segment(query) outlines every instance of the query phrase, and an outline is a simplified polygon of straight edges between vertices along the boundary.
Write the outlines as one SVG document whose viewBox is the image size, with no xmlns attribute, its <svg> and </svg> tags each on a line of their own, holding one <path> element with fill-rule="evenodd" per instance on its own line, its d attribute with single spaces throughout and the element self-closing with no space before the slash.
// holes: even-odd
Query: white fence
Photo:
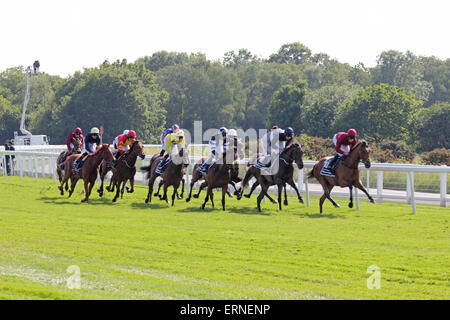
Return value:
<svg viewBox="0 0 450 320">
<path fill-rule="evenodd" d="M 450 202 L 450 198 L 447 194 L 447 174 L 450 173 L 450 167 L 446 166 L 434 166 L 405 164 L 373 163 L 370 169 L 366 169 L 361 163 L 360 167 L 362 175 L 366 174 L 366 182 L 370 179 L 369 175 L 370 171 L 376 171 L 376 190 L 368 190 L 371 192 L 375 191 L 377 195 L 371 194 L 380 203 L 384 199 L 403 200 L 412 205 L 413 213 L 416 213 L 416 201 L 428 201 L 438 203 L 445 208 L 446 202 Z M 0 164 L 3 166 L 1 172 L 7 182 L 7 170 L 6 166 L 5 155 L 14 155 L 15 159 L 14 174 L 23 178 L 24 175 L 35 177 L 37 182 L 39 176 L 53 178 L 54 182 L 57 183 L 56 166 L 56 162 L 59 152 L 54 152 L 63 150 L 66 146 L 39 146 L 40 151 L 29 151 L 36 146 L 26 146 L 25 150 L 8 151 L 0 150 Z M 436 173 L 440 175 L 440 193 L 426 193 L 416 194 L 414 183 L 414 174 L 420 172 Z M 304 161 L 304 169 L 298 171 L 297 177 L 297 181 L 300 192 L 306 193 L 306 203 L 309 208 L 310 205 L 310 194 L 323 194 L 322 190 L 319 184 L 310 184 L 306 178 L 308 169 L 313 167 L 316 161 Z M 406 172 L 406 192 L 394 192 L 383 188 L 383 171 Z M 189 184 L 193 165 L 201 157 L 197 156 L 190 156 L 191 164 L 186 171 L 186 180 L 188 186 Z M 360 197 L 367 198 L 363 193 L 354 188 L 355 204 L 356 209 L 359 210 L 359 201 Z M 348 190 L 342 191 L 333 190 L 332 194 L 339 196 L 349 196 Z M 144 183 L 142 174 L 137 174 L 136 181 Z M 243 159 L 240 164 L 246 164 L 248 159 Z M 146 145 L 146 147 L 159 147 L 159 145 Z M 145 161 L 149 161 L 152 157 L 147 155 Z M 196 145 L 197 148 L 204 145 Z M 292 193 L 290 187 L 288 192 Z M 16 149 L 23 149 L 19 147 Z"/>
</svg>

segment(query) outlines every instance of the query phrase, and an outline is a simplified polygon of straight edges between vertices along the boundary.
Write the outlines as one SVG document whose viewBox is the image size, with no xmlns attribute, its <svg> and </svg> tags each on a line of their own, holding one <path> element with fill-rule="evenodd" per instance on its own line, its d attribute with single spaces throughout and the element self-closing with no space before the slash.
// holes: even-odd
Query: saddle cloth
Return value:
<svg viewBox="0 0 450 320">
<path fill-rule="evenodd" d="M 326 176 L 334 177 L 335 176 L 331 169 L 330 164 L 333 159 L 333 157 L 330 158 L 326 160 L 325 160 L 324 164 L 320 172 L 321 175 Z"/>
</svg>

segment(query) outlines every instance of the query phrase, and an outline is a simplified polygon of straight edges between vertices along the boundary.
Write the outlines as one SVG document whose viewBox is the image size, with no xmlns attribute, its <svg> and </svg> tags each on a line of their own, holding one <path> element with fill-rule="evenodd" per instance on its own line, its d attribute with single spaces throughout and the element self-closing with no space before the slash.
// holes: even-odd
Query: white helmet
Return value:
<svg viewBox="0 0 450 320">
<path fill-rule="evenodd" d="M 129 132 L 129 130 L 124 130 L 123 133 L 123 135 L 127 135 Z"/>
<path fill-rule="evenodd" d="M 227 133 L 229 136 L 233 137 L 237 137 L 237 131 L 234 129 L 229 129 Z"/>
</svg>

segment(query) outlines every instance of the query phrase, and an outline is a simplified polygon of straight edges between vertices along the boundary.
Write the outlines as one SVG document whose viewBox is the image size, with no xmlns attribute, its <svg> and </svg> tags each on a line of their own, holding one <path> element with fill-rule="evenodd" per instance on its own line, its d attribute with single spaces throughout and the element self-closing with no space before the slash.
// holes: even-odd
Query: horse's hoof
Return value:
<svg viewBox="0 0 450 320">
<path fill-rule="evenodd" d="M 86 199 L 82 199 L 81 202 L 88 202 L 88 200 Z"/>
<path fill-rule="evenodd" d="M 130 188 L 126 186 L 125 188 L 127 192 L 130 192 Z M 131 190 L 131 192 L 132 192 L 132 191 Z"/>
<path fill-rule="evenodd" d="M 277 204 L 279 202 L 276 200 L 270 201 L 274 204 Z"/>
<path fill-rule="evenodd" d="M 353 208 L 353 204 L 351 201 L 348 205 L 349 208 Z"/>
<path fill-rule="evenodd" d="M 99 192 L 99 197 L 102 197 L 103 195 L 102 191 L 100 194 Z"/>
<path fill-rule="evenodd" d="M 199 195 L 196 194 L 192 196 L 195 198 L 199 198 Z"/>
<path fill-rule="evenodd" d="M 112 201 L 112 202 L 116 202 L 117 201 L 115 197 Z"/>
<path fill-rule="evenodd" d="M 288 205 L 288 201 L 286 200 L 282 203 L 286 206 Z"/>
<path fill-rule="evenodd" d="M 155 192 L 153 196 L 157 197 L 155 196 L 161 196 L 157 193 L 156 194 Z"/>
<path fill-rule="evenodd" d="M 186 198 L 186 202 L 189 202 L 190 200 L 190 198 Z"/>
<path fill-rule="evenodd" d="M 178 200 L 182 200 L 184 198 L 180 195 L 178 196 L 177 197 Z"/>
<path fill-rule="evenodd" d="M 148 203 L 149 201 L 148 197 L 146 200 L 145 198 L 145 203 Z"/>
<path fill-rule="evenodd" d="M 130 189 L 127 189 L 127 193 L 132 193 L 135 191 L 133 189 L 129 190 Z"/>
<path fill-rule="evenodd" d="M 104 188 L 109 192 L 111 192 L 110 188 L 111 187 L 107 186 Z"/>
<path fill-rule="evenodd" d="M 375 202 L 373 198 L 369 199 L 370 203 L 375 204 Z"/>
<path fill-rule="evenodd" d="M 202 206 L 201 204 L 200 209 L 204 210 L 205 206 L 203 204 Z"/>
<path fill-rule="evenodd" d="M 304 202 L 302 198 L 299 198 L 299 203 L 303 204 Z"/>
<path fill-rule="evenodd" d="M 334 208 L 340 208 L 340 205 L 336 203 L 334 206 L 336 207 Z"/>
<path fill-rule="evenodd" d="M 69 189 L 69 187 L 67 186 L 65 186 L 65 191 L 68 191 Z"/>
<path fill-rule="evenodd" d="M 249 198 L 252 196 L 250 194 L 246 194 L 245 196 L 244 194 L 244 197 Z"/>
</svg>

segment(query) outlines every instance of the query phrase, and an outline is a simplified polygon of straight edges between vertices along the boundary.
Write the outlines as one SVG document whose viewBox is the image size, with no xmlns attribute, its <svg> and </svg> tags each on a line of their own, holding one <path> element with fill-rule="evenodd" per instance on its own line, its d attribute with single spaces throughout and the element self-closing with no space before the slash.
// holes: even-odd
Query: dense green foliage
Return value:
<svg viewBox="0 0 450 320">
<path fill-rule="evenodd" d="M 347 208 L 345 199 L 337 199 L 343 207 L 336 209 L 327 201 L 324 216 L 318 215 L 318 197 L 313 197 L 309 208 L 290 198 L 289 205 L 279 212 L 276 204 L 263 203 L 263 215 L 256 212 L 255 199 L 227 199 L 227 212 L 216 209 L 199 210 L 201 199 L 188 203 L 183 200 L 171 207 L 160 201 L 148 205 L 144 203 L 146 189 L 138 185 L 134 194 L 125 194 L 123 199 L 113 204 L 109 193 L 104 200 L 93 194 L 89 204 L 81 204 L 80 184 L 71 199 L 60 196 L 52 180 L 27 178 L 9 177 L 7 183 L 0 181 L 0 299 L 303 299 L 447 299 L 450 293 L 448 278 L 449 263 L 448 228 L 448 209 L 435 206 L 417 205 L 418 214 L 412 215 L 410 206 L 402 203 L 371 204 L 361 200 L 361 211 Z M 367 288 L 368 266 L 377 265 L 381 272 L 380 290 Z M 74 274 L 66 272 L 69 266 L 79 266 L 81 289 L 67 289 L 67 280 Z"/>
<path fill-rule="evenodd" d="M 385 139 L 405 142 L 420 152 L 448 146 L 448 131 L 446 127 L 450 97 L 449 87 L 450 71 L 450 59 L 442 60 L 435 57 L 418 56 L 409 51 L 405 53 L 393 50 L 385 51 L 378 56 L 376 67 L 368 68 L 361 63 L 354 66 L 333 59 L 325 53 L 315 53 L 302 43 L 286 43 L 266 60 L 245 49 L 226 52 L 222 61 L 209 61 L 202 52 L 193 54 L 161 51 L 142 57 L 132 64 L 125 61 L 105 62 L 96 68 L 88 68 L 65 79 L 43 73 L 31 78 L 31 97 L 27 111 L 26 126 L 33 134 L 50 134 L 52 143 L 62 143 L 74 126 L 80 126 L 86 131 L 92 126 L 104 125 L 105 139 L 109 141 L 124 129 L 135 129 L 145 142 L 156 142 L 163 127 L 176 123 L 190 130 L 194 120 L 202 120 L 204 129 L 223 126 L 247 129 L 261 129 L 274 125 L 295 127 L 296 132 L 326 138 L 338 131 L 354 127 L 360 130 L 363 139 L 379 141 Z M 13 131 L 18 131 L 25 87 L 24 67 L 12 67 L 0 73 L 0 139 L 12 138 Z"/>
</svg>

